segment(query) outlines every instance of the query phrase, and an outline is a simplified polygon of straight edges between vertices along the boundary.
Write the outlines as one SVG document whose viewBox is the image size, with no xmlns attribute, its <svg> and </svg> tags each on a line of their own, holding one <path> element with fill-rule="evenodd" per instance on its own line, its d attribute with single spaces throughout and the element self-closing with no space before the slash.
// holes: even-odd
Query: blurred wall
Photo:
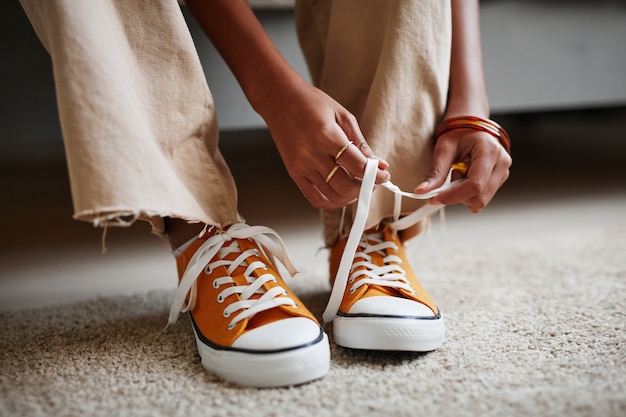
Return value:
<svg viewBox="0 0 626 417">
<path fill-rule="evenodd" d="M 486 76 L 492 108 L 496 113 L 508 113 L 619 106 L 626 105 L 626 0 L 481 0 L 481 22 Z M 0 145 L 43 143 L 61 138 L 57 117 L 50 61 L 31 28 L 17 1 L 2 1 L 0 5 L 0 47 L 3 57 L 0 64 Z M 200 32 L 192 18 L 188 21 L 198 48 L 208 81 L 214 95 L 221 129 L 225 131 L 263 128 L 263 122 L 247 103 L 235 80 L 208 40 Z M 296 69 L 308 77 L 293 28 L 293 12 L 288 9 L 257 10 L 259 18 L 279 48 Z"/>
<path fill-rule="evenodd" d="M 599 107 L 626 104 L 626 0 L 481 0 L 481 26 L 485 65 L 485 72 L 491 104 L 495 112 L 533 111 Z"/>
</svg>

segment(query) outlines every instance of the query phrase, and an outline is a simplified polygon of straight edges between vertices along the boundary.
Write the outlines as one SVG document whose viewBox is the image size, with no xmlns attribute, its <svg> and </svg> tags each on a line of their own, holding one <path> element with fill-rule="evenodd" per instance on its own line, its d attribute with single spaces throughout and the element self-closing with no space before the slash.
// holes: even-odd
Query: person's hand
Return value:
<svg viewBox="0 0 626 417">
<path fill-rule="evenodd" d="M 431 168 L 426 178 L 414 191 L 420 195 L 437 188 L 443 184 L 453 163 L 465 162 L 468 168 L 465 175 L 466 180 L 430 200 L 431 204 L 443 204 L 448 205 L 462 202 L 472 213 L 478 213 L 486 206 L 500 187 L 509 178 L 509 169 L 512 163 L 511 158 L 500 143 L 488 133 L 472 129 L 463 128 L 452 130 L 440 136 L 435 144 Z M 453 180 L 458 178 L 453 176 Z"/>
<path fill-rule="evenodd" d="M 279 93 L 278 97 L 268 98 L 273 103 L 265 103 L 262 115 L 266 122 L 288 172 L 303 194 L 314 207 L 326 209 L 340 208 L 356 200 L 358 196 L 362 178 L 368 158 L 379 159 L 379 168 L 376 179 L 377 185 L 386 181 L 391 177 L 386 170 L 388 164 L 374 155 L 364 138 L 355 117 L 342 106 L 325 93 L 307 83 L 303 82 L 296 85 L 289 85 Z M 337 154 L 346 147 L 337 160 Z"/>
<path fill-rule="evenodd" d="M 188 6 L 237 79 L 253 108 L 264 118 L 289 173 L 304 195 L 314 207 L 329 209 L 343 207 L 357 198 L 367 158 L 376 158 L 367 144 L 354 116 L 327 95 L 304 80 L 287 62 L 272 42 L 247 2 L 187 0 Z M 389 179 L 386 162 L 380 160 L 375 183 L 382 183 Z M 351 141 L 341 155 L 336 155 Z"/>
</svg>

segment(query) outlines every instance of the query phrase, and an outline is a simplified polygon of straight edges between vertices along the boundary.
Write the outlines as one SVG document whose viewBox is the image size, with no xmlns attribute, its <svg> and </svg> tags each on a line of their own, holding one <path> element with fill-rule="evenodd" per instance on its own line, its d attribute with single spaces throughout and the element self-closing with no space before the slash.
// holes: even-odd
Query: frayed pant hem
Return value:
<svg viewBox="0 0 626 417">
<path fill-rule="evenodd" d="M 151 226 L 151 232 L 163 240 L 169 242 L 168 237 L 166 233 L 164 220 L 166 217 L 182 219 L 190 223 L 208 223 L 196 218 L 179 215 L 169 212 L 165 212 L 146 210 L 132 210 L 114 209 L 96 211 L 83 211 L 75 213 L 73 217 L 76 220 L 92 223 L 94 227 L 103 228 L 102 243 L 103 254 L 106 250 L 106 235 L 108 227 L 129 227 L 139 220 L 148 222 Z M 220 227 L 217 223 L 215 226 Z"/>
</svg>

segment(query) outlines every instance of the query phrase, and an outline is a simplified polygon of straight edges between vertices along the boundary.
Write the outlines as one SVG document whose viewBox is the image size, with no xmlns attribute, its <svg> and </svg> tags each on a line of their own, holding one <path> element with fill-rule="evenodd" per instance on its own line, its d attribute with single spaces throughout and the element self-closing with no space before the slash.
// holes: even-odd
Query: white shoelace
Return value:
<svg viewBox="0 0 626 417">
<path fill-rule="evenodd" d="M 351 274 L 346 284 L 353 284 L 349 291 L 352 295 L 358 288 L 366 284 L 376 285 L 403 289 L 409 292 L 415 293 L 406 277 L 406 273 L 402 267 L 402 259 L 396 255 L 386 255 L 386 249 L 398 250 L 397 246 L 392 242 L 384 241 L 383 232 L 376 232 L 374 233 L 364 234 L 359 245 L 360 250 L 356 252 L 354 259 L 362 259 L 353 263 L 350 270 Z M 383 256 L 383 265 L 379 266 L 372 263 L 372 254 L 378 254 Z M 360 277 L 364 277 L 356 281 L 355 280 Z M 358 269 L 364 267 L 366 269 Z"/>
<path fill-rule="evenodd" d="M 244 275 L 249 285 L 230 285 L 218 294 L 217 302 L 221 303 L 231 294 L 239 294 L 239 300 L 227 305 L 222 313 L 226 318 L 239 311 L 230 322 L 228 328 L 231 329 L 242 320 L 249 318 L 260 312 L 284 305 L 296 306 L 295 300 L 287 296 L 287 290 L 278 286 L 267 291 L 262 287 L 265 283 L 276 280 L 273 274 L 268 273 L 255 277 L 252 272 L 258 269 L 267 269 L 267 265 L 260 261 L 254 261 L 248 264 L 247 260 L 250 256 L 259 255 L 257 249 L 242 250 L 236 239 L 254 239 L 271 261 L 280 261 L 292 276 L 299 271 L 288 256 L 284 243 L 272 229 L 261 226 L 250 226 L 243 224 L 235 224 L 222 233 L 213 235 L 199 247 L 189 262 L 181 280 L 169 313 L 168 326 L 176 322 L 180 313 L 194 309 L 197 297 L 196 282 L 203 270 L 208 273 L 220 266 L 226 266 L 228 274 L 214 279 L 213 285 L 216 289 L 223 285 L 235 283 L 230 275 L 240 266 L 246 267 Z M 232 253 L 240 253 L 233 261 L 223 258 Z M 250 298 L 255 294 L 263 294 L 257 298 Z"/>
<path fill-rule="evenodd" d="M 408 291 L 414 292 L 409 283 L 406 279 L 398 257 L 384 257 L 385 265 L 380 267 L 370 262 L 371 258 L 370 253 L 379 252 L 384 256 L 386 249 L 395 246 L 390 242 L 383 242 L 381 234 L 369 234 L 362 236 L 364 231 L 374 187 L 378 164 L 378 160 L 370 159 L 367 163 L 359 194 L 356 213 L 339 266 L 329 301 L 323 315 L 323 321 L 328 324 L 336 317 L 346 286 L 357 278 L 363 276 L 368 277 L 359 280 L 351 287 L 350 291 L 354 291 L 359 287 L 366 284 L 375 284 L 383 286 L 407 289 Z M 402 197 L 425 200 L 429 199 L 450 188 L 461 180 L 451 182 L 449 174 L 446 183 L 439 188 L 424 194 L 416 194 L 405 192 L 389 181 L 380 185 L 395 194 L 394 207 L 394 221 L 388 224 L 393 230 L 405 230 L 444 206 L 427 204 L 409 215 L 400 219 L 401 203 Z M 367 240 L 380 241 L 377 245 L 370 245 Z M 357 253 L 360 241 L 364 250 Z M 363 259 L 352 264 L 355 257 Z M 356 270 L 365 265 L 366 270 Z"/>
</svg>

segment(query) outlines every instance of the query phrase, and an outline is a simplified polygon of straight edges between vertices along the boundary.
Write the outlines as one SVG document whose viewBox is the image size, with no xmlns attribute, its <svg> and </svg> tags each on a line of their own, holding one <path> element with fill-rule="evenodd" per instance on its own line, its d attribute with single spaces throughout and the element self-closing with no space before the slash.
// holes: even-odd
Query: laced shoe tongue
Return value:
<svg viewBox="0 0 626 417">
<path fill-rule="evenodd" d="M 218 253 L 220 259 L 234 262 L 245 250 L 254 249 L 258 251 L 255 246 L 246 240 L 240 239 L 234 239 L 233 241 L 226 244 L 224 246 Z M 249 257 L 240 262 L 230 274 L 234 281 L 239 285 L 247 285 L 251 283 L 245 278 L 245 273 L 250 264 L 254 261 Z M 253 276 L 258 276 L 258 274 L 254 274 Z M 224 267 L 228 270 L 228 266 Z"/>
<path fill-rule="evenodd" d="M 364 295 L 365 297 L 376 296 L 386 296 L 403 297 L 399 289 L 383 285 L 378 285 L 374 283 L 370 283 L 367 288 L 368 288 Z M 394 255 L 395 251 L 391 245 L 384 245 L 385 247 L 378 250 L 369 252 L 368 254 L 371 258 L 370 263 L 379 267 L 385 266 L 386 264 L 384 258 L 390 255 Z M 393 241 L 387 234 L 390 233 L 388 229 L 384 231 L 369 233 L 365 233 L 367 244 L 371 247 Z M 365 250 L 366 248 L 362 243 L 358 250 Z M 365 267 L 360 268 L 365 270 Z"/>
<path fill-rule="evenodd" d="M 235 261 L 238 256 L 244 251 L 241 246 L 237 240 L 232 241 L 234 242 L 224 246 L 233 249 L 238 249 L 232 251 L 224 250 L 224 247 L 218 254 L 222 260 Z M 245 278 L 244 274 L 248 265 L 247 260 L 237 266 L 230 274 L 230 275 L 238 286 L 244 286 L 249 284 L 248 280 Z"/>
<path fill-rule="evenodd" d="M 226 244 L 218 254 L 221 259 L 231 261 L 235 261 L 245 250 L 256 248 L 252 245 L 246 245 L 247 240 L 234 239 L 231 243 Z M 252 260 L 248 258 L 242 261 L 230 274 L 230 275 L 237 286 L 247 286 L 252 282 L 244 275 Z M 262 295 L 261 291 L 258 291 L 249 298 L 254 299 L 258 298 Z M 253 271 L 251 275 L 253 277 L 259 276 Z M 228 269 L 227 265 L 225 268 Z"/>
<path fill-rule="evenodd" d="M 246 329 L 249 330 L 283 319 L 293 317 L 280 306 L 274 308 L 256 313 L 256 314 L 248 319 Z M 250 285 L 250 281 L 245 277 L 245 271 L 254 259 L 248 258 L 233 270 L 231 276 L 237 285 L 242 286 Z M 236 239 L 232 245 L 236 245 L 240 251 L 229 253 L 222 259 L 233 261 L 243 252 L 250 249 L 259 250 L 253 243 L 246 239 Z M 249 298 L 251 299 L 259 299 L 266 291 L 263 286 Z M 251 273 L 252 277 L 257 277 L 261 274 L 270 272 L 266 270 L 259 272 L 262 270 L 256 270 Z M 259 259 L 268 264 L 260 254 Z"/>
</svg>

